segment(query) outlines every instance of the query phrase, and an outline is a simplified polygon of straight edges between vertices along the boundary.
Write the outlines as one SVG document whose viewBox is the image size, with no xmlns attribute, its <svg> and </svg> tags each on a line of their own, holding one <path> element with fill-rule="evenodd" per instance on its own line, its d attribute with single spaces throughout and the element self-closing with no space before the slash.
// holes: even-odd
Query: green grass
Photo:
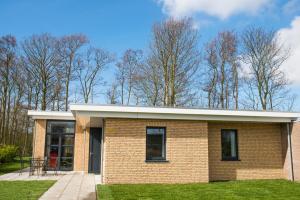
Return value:
<svg viewBox="0 0 300 200">
<path fill-rule="evenodd" d="M 218 200 L 222 199 L 229 200 L 263 199 L 276 200 L 291 199 L 300 200 L 300 183 L 295 183 L 283 180 L 257 180 L 253 181 L 241 181 L 219 182 L 204 184 L 150 184 L 128 185 L 97 185 L 99 200 L 180 200 L 184 199 L 193 200 Z"/>
<path fill-rule="evenodd" d="M 3 200 L 18 200 L 22 199 L 27 200 L 35 200 L 37 199 L 55 183 L 55 181 L 0 181 L 0 199 Z"/>
<path fill-rule="evenodd" d="M 20 170 L 20 162 L 18 158 L 15 158 L 13 162 L 7 163 L 0 163 L 0 175 L 1 175 L 15 171 Z M 29 157 L 25 157 L 23 158 L 25 162 L 24 165 L 25 168 L 29 166 Z"/>
</svg>

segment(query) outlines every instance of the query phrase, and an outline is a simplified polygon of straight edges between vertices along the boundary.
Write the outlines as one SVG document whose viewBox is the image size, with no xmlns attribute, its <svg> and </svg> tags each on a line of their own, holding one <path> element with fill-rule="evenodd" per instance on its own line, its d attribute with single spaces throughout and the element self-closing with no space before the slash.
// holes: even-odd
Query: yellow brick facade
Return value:
<svg viewBox="0 0 300 200">
<path fill-rule="evenodd" d="M 104 164 L 103 180 L 105 184 L 123 183 L 181 183 L 204 182 L 208 182 L 208 151 L 207 126 L 207 122 L 185 121 L 157 120 L 113 119 L 105 119 Z M 168 162 L 158 163 L 149 163 L 145 162 L 146 154 L 146 126 L 151 126 L 166 127 L 166 158 Z"/>
<path fill-rule="evenodd" d="M 35 126 L 33 142 L 33 155 L 35 158 L 39 158 L 43 159 L 44 157 L 45 144 L 46 126 L 46 120 L 42 119 L 37 119 L 39 120 L 35 120 Z"/>
<path fill-rule="evenodd" d="M 209 134 L 208 138 L 209 158 L 209 173 L 210 181 L 223 180 L 232 180 L 255 179 L 277 179 L 284 178 L 283 173 L 282 147 L 281 138 L 281 124 L 265 123 L 243 123 L 209 122 L 208 125 Z M 237 129 L 238 135 L 238 149 L 240 161 L 221 161 L 221 129 Z"/>
<path fill-rule="evenodd" d="M 173 120 L 121 119 L 104 119 L 103 162 L 101 168 L 102 180 L 105 184 L 126 183 L 185 183 L 204 182 L 222 180 L 263 179 L 273 179 L 288 178 L 288 170 L 286 134 L 286 124 L 273 123 L 217 122 Z M 145 162 L 146 156 L 146 126 L 166 127 L 166 156 L 167 162 L 157 163 L 153 163 Z M 84 133 L 84 128 L 77 118 L 76 127 L 74 149 L 74 171 L 88 171 L 89 147 L 89 127 L 86 128 L 86 133 Z M 221 161 L 221 129 L 237 129 L 238 133 L 238 148 L 240 161 Z M 46 126 L 46 120 L 36 120 L 35 125 L 35 136 L 33 152 L 35 157 L 44 157 Z M 300 142 L 293 142 L 294 159 L 295 177 L 300 179 L 300 152 Z M 296 124 L 292 130 L 292 141 L 298 141 L 300 137 L 300 124 Z"/>
<path fill-rule="evenodd" d="M 75 138 L 74 145 L 74 159 L 73 170 L 76 171 L 81 171 L 88 172 L 88 166 L 89 146 L 89 128 L 86 128 L 86 132 L 85 134 L 81 124 L 76 122 L 80 120 L 76 120 Z M 37 119 L 39 120 L 35 120 L 35 134 L 33 142 L 33 156 L 36 158 L 44 158 L 45 156 L 45 144 L 46 130 L 47 120 L 43 119 Z"/>
<path fill-rule="evenodd" d="M 294 175 L 294 179 L 298 181 L 300 181 L 300 122 L 294 122 L 291 131 L 292 150 L 293 154 L 293 161 Z"/>
<path fill-rule="evenodd" d="M 88 168 L 89 152 L 89 133 L 90 129 L 87 127 L 84 132 L 84 130 L 83 127 L 78 124 L 80 123 L 76 123 L 76 128 L 74 146 L 74 162 L 73 167 L 74 165 L 74 171 L 81 171 L 88 172 Z"/>
</svg>

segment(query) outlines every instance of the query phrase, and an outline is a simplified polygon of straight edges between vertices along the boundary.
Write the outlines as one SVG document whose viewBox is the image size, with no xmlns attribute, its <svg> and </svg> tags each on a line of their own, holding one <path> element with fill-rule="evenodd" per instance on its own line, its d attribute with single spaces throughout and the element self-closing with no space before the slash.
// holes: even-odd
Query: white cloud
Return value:
<svg viewBox="0 0 300 200">
<path fill-rule="evenodd" d="M 286 47 L 290 47 L 291 51 L 291 55 L 288 59 L 283 65 L 282 68 L 286 73 L 287 77 L 296 84 L 299 85 L 300 83 L 300 16 L 297 16 L 291 23 L 290 27 L 286 28 L 283 28 L 278 31 L 278 34 L 281 41 L 282 42 L 288 46 Z"/>
<path fill-rule="evenodd" d="M 258 11 L 262 7 L 266 5 L 273 0 L 157 0 L 163 7 L 163 11 L 169 15 L 176 18 L 181 17 L 187 16 L 191 16 L 196 13 L 201 12 L 205 13 L 209 15 L 218 17 L 222 19 L 225 19 L 232 15 L 243 12 L 252 14 Z"/>
</svg>

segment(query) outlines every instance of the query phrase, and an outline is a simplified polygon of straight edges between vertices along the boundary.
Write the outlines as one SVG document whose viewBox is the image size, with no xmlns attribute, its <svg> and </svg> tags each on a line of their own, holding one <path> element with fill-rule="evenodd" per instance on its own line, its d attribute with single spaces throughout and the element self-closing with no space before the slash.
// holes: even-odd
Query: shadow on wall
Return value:
<svg viewBox="0 0 300 200">
<path fill-rule="evenodd" d="M 277 123 L 255 123 L 221 122 L 210 122 L 208 126 L 209 166 L 209 173 L 210 181 L 225 180 L 259 179 L 279 179 L 284 178 L 283 167 L 283 158 L 282 137 L 281 124 Z M 221 129 L 233 129 L 237 130 L 238 136 L 238 147 L 239 161 L 222 161 L 221 154 L 222 154 L 221 145 Z"/>
<path fill-rule="evenodd" d="M 294 177 L 295 180 L 300 181 L 300 122 L 294 122 L 292 127 L 291 128 L 291 137 L 293 161 Z"/>
<path fill-rule="evenodd" d="M 106 120 L 105 133 L 111 137 L 123 137 L 135 139 L 140 139 L 145 138 L 146 134 L 146 127 L 166 127 L 166 132 L 167 138 L 199 138 L 206 137 L 207 127 L 207 122 L 197 121 L 170 120 L 156 120 L 134 119 L 118 119 L 116 120 Z"/>
</svg>

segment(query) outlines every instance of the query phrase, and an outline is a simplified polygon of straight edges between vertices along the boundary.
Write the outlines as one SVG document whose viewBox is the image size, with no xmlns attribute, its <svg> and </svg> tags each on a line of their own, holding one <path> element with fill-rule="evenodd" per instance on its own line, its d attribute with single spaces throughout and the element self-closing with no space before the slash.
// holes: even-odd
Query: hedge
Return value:
<svg viewBox="0 0 300 200">
<path fill-rule="evenodd" d="M 1 146 L 0 147 L 0 163 L 5 163 L 13 161 L 13 160 L 17 155 L 18 149 L 19 148 L 13 145 L 3 145 Z"/>
</svg>

